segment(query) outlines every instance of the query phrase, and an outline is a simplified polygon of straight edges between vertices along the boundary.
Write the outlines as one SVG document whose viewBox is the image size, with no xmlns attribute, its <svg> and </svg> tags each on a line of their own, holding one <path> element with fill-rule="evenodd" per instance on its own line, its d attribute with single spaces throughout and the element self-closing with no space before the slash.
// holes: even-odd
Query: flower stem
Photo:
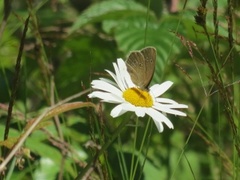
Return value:
<svg viewBox="0 0 240 180">
<path fill-rule="evenodd" d="M 131 163 L 130 174 L 130 178 L 128 179 L 133 180 L 135 176 L 135 171 L 134 171 L 136 168 L 138 164 L 133 162 L 135 161 L 135 155 L 137 151 L 138 153 L 138 149 L 135 153 L 136 148 L 137 148 L 136 146 L 138 134 L 138 128 L 139 120 L 137 116 L 136 120 L 135 133 L 134 138 L 133 149 Z M 135 167 L 132 166 L 136 165 L 135 166 Z"/>
</svg>

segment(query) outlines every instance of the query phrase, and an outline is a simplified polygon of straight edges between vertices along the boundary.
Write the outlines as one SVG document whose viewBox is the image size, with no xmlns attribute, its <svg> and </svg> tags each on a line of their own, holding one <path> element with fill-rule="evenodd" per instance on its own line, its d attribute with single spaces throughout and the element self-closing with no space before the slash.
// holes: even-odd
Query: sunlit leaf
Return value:
<svg viewBox="0 0 240 180">
<path fill-rule="evenodd" d="M 146 7 L 143 6 L 133 1 L 125 0 L 116 0 L 112 1 L 108 0 L 110 1 L 102 1 L 99 3 L 94 4 L 80 15 L 74 23 L 71 29 L 70 28 L 70 33 L 72 33 L 77 30 L 84 25 L 88 24 L 89 23 L 99 22 L 103 20 L 110 19 L 119 19 L 142 14 L 146 14 L 147 10 Z"/>
</svg>

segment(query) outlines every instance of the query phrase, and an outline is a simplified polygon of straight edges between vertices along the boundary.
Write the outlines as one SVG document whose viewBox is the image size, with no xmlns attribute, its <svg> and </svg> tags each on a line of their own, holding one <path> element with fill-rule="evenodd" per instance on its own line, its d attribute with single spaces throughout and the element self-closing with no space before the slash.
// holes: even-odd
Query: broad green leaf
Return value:
<svg viewBox="0 0 240 180">
<path fill-rule="evenodd" d="M 35 171 L 33 177 L 34 175 L 34 179 L 45 179 L 52 180 L 56 179 L 57 174 L 59 171 L 58 163 L 57 165 L 54 161 L 53 162 L 51 158 L 43 158 L 45 157 L 41 158 L 40 163 L 40 167 Z"/>
<path fill-rule="evenodd" d="M 80 15 L 75 22 L 71 28 L 69 33 L 72 33 L 77 30 L 83 26 L 87 24 L 96 22 L 100 22 L 107 19 L 113 19 L 118 20 L 120 19 L 138 15 L 145 14 L 146 14 L 147 10 L 145 7 L 133 1 L 125 0 L 116 0 L 112 1 L 108 0 L 110 1 L 103 1 L 99 3 L 94 4 Z"/>
<path fill-rule="evenodd" d="M 145 160 L 144 168 L 143 170 L 144 176 L 145 178 L 143 179 L 148 180 L 153 180 L 166 179 L 167 175 L 167 167 L 163 165 L 160 167 L 155 166 L 151 161 L 147 160 Z M 142 156 L 141 155 L 140 161 L 142 162 L 144 161 L 144 157 Z"/>
<path fill-rule="evenodd" d="M 176 37 L 172 31 L 171 33 L 171 28 L 178 25 L 176 21 L 171 26 L 166 22 L 160 23 L 156 21 L 149 21 L 146 29 L 146 19 L 140 18 L 136 18 L 121 23 L 115 30 L 115 38 L 120 49 L 126 54 L 130 51 L 140 49 L 146 46 L 154 46 L 157 50 L 157 61 L 155 74 L 157 74 L 157 79 L 161 78 L 165 68 L 171 56 L 173 56 L 180 52 L 181 46 L 179 45 L 179 41 L 176 41 Z"/>
<path fill-rule="evenodd" d="M 51 159 L 52 163 L 53 163 L 56 165 L 62 164 L 61 163 L 62 155 L 60 151 L 55 147 L 50 144 L 45 143 L 47 142 L 42 141 L 42 138 L 40 134 L 47 136 L 45 134 L 39 131 L 37 133 L 37 131 L 34 133 L 27 139 L 26 143 L 26 147 L 30 149 L 31 149 L 32 152 L 37 154 L 41 156 L 40 157 L 44 158 Z M 74 173 L 76 173 L 73 169 L 71 163 L 72 163 L 70 159 L 68 159 L 65 161 L 64 168 L 73 178 L 76 174 Z"/>
</svg>

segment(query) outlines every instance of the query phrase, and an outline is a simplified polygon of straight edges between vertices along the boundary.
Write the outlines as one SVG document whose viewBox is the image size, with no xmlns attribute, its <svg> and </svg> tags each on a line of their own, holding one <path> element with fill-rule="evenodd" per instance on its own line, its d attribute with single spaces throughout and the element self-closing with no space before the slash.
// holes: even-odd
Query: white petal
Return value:
<svg viewBox="0 0 240 180">
<path fill-rule="evenodd" d="M 111 80 L 104 78 L 99 78 L 99 80 L 103 81 L 112 85 L 116 87 L 118 87 L 118 84 L 115 82 L 114 82 Z"/>
<path fill-rule="evenodd" d="M 116 87 L 113 85 L 101 80 L 93 80 L 91 84 L 92 84 L 92 88 L 104 91 L 120 96 L 122 96 L 122 91 L 121 91 Z"/>
<path fill-rule="evenodd" d="M 154 119 L 153 120 L 154 122 L 159 132 L 159 133 L 163 132 L 164 128 L 162 122 L 158 121 Z"/>
<path fill-rule="evenodd" d="M 116 75 L 112 72 L 106 69 L 104 70 L 111 75 L 115 82 L 117 82 Z"/>
<path fill-rule="evenodd" d="M 165 108 L 163 107 L 167 108 L 176 109 L 184 108 L 188 108 L 188 106 L 184 104 L 162 104 L 157 102 L 156 101 L 154 105 L 156 105 L 158 107 L 163 108 L 161 107 Z"/>
<path fill-rule="evenodd" d="M 125 73 L 126 70 L 127 72 L 127 68 L 125 63 L 123 59 L 119 58 L 118 57 L 117 61 L 120 72 L 121 77 L 123 77 L 124 74 L 121 73 Z"/>
<path fill-rule="evenodd" d="M 127 85 L 125 76 L 127 71 L 126 65 L 124 61 L 122 60 L 124 59 L 118 58 L 117 60 L 120 73 L 120 76 L 126 90 L 128 87 L 128 85 Z"/>
<path fill-rule="evenodd" d="M 135 86 L 131 79 L 130 75 L 127 70 L 127 67 L 124 61 L 120 58 L 118 60 L 117 58 L 119 70 L 120 71 L 120 75 L 122 79 L 122 80 L 124 83 L 125 89 L 132 87 L 136 87 Z"/>
<path fill-rule="evenodd" d="M 156 84 L 151 87 L 150 86 L 150 91 L 153 95 L 154 97 L 158 97 L 164 93 L 172 86 L 173 82 L 169 81 L 166 81 L 161 84 Z"/>
<path fill-rule="evenodd" d="M 178 110 L 174 110 L 180 108 L 187 108 L 188 106 L 182 104 L 166 105 L 158 103 L 155 103 L 153 108 L 159 110 L 159 111 L 171 114 L 182 116 L 186 116 L 186 114 Z"/>
<path fill-rule="evenodd" d="M 117 68 L 119 68 L 114 64 L 115 67 L 114 67 L 116 75 L 110 71 L 106 70 L 114 79 L 118 86 L 123 92 L 124 88 L 124 87 L 121 81 L 121 79 L 119 79 L 119 75 L 117 74 L 118 70 Z"/>
<path fill-rule="evenodd" d="M 111 113 L 110 114 L 113 118 L 117 117 L 125 113 L 126 111 L 125 109 L 124 111 L 122 104 L 120 104 L 118 105 L 112 109 Z"/>
<path fill-rule="evenodd" d="M 123 90 L 124 92 L 125 88 L 123 84 L 119 79 L 120 78 L 116 78 L 118 77 L 113 73 L 111 71 L 105 70 L 107 72 L 112 76 L 117 85 L 122 92 Z"/>
<path fill-rule="evenodd" d="M 125 103 L 122 103 L 122 108 L 126 111 L 128 111 L 135 112 L 137 107 L 127 102 L 123 102 Z"/>
<path fill-rule="evenodd" d="M 153 108 L 159 111 L 164 112 L 170 114 L 174 114 L 180 116 L 186 116 L 186 114 L 178 110 L 172 109 L 170 108 L 177 108 L 178 106 L 176 105 L 172 106 L 174 105 L 170 105 L 173 107 L 168 107 L 168 105 L 164 105 L 157 103 L 155 103 Z"/>
<path fill-rule="evenodd" d="M 99 91 L 95 91 L 91 93 L 87 96 L 90 98 L 98 98 L 105 102 L 114 103 L 120 103 L 124 101 L 122 98 L 111 93 L 103 92 Z"/>
<path fill-rule="evenodd" d="M 169 128 L 173 129 L 173 125 L 171 121 L 168 118 L 158 111 L 151 108 L 149 108 L 148 111 L 145 112 L 150 116 L 151 116 L 154 121 L 156 126 L 157 126 L 159 132 L 162 132 L 163 131 L 163 127 L 162 123 L 164 122 Z"/>
<path fill-rule="evenodd" d="M 131 112 L 135 112 L 135 114 L 139 117 L 144 117 L 145 115 L 146 110 L 144 110 L 149 108 L 137 107 L 127 102 L 123 102 L 122 104 L 121 102 L 121 107 L 122 109 L 120 110 L 124 111 L 124 113 L 128 111 Z"/>
<path fill-rule="evenodd" d="M 117 82 L 116 75 L 112 72 L 106 69 L 105 70 L 106 72 L 110 74 L 115 81 L 116 82 Z"/>
<path fill-rule="evenodd" d="M 175 101 L 167 98 L 156 98 L 155 101 L 156 99 L 156 103 L 158 103 L 162 105 L 163 106 L 165 106 L 169 108 L 173 108 L 177 109 L 182 108 L 188 108 L 188 106 L 184 104 L 179 104 Z"/>
<path fill-rule="evenodd" d="M 156 101 L 160 103 L 169 104 L 179 104 L 175 101 L 167 98 L 155 98 Z"/>
<path fill-rule="evenodd" d="M 180 111 L 172 109 L 166 108 L 158 108 L 154 107 L 154 109 L 155 109 L 162 112 L 166 113 L 171 114 L 182 116 L 186 116 L 186 114 Z"/>
<path fill-rule="evenodd" d="M 139 117 L 144 117 L 145 116 L 145 112 L 146 110 L 145 109 L 140 107 L 136 107 L 135 114 Z"/>
<path fill-rule="evenodd" d="M 116 74 L 115 74 L 112 72 L 108 70 L 104 70 L 107 72 L 111 75 L 114 80 L 118 85 L 119 88 L 123 91 L 125 89 L 123 83 L 121 79 L 121 77 L 118 65 L 119 64 L 113 63 L 114 69 Z"/>
<path fill-rule="evenodd" d="M 129 73 L 127 72 L 126 71 L 124 78 L 125 76 L 125 80 L 128 88 L 136 87 L 137 86 L 133 83 Z"/>
<path fill-rule="evenodd" d="M 124 79 L 124 78 L 121 73 L 122 69 L 121 70 L 122 66 L 121 68 L 121 63 L 119 65 L 119 62 L 124 61 L 121 59 L 117 59 L 118 61 L 118 64 L 115 64 L 114 62 L 114 67 L 116 75 L 117 81 L 118 84 L 121 89 L 126 89 L 126 85 Z"/>
<path fill-rule="evenodd" d="M 122 59 L 118 59 L 119 63 L 119 66 L 121 66 L 121 75 L 124 79 L 124 82 L 127 84 L 125 84 L 127 88 L 134 87 L 135 87 L 135 85 L 132 81 L 129 73 L 128 73 L 126 64 Z"/>
</svg>

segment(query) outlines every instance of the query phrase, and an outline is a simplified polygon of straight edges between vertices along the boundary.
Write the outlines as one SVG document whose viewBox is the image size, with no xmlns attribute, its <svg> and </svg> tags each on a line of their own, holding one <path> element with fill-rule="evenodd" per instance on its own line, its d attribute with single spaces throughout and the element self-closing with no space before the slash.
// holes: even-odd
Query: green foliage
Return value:
<svg viewBox="0 0 240 180">
<path fill-rule="evenodd" d="M 157 48 L 158 54 L 157 54 L 159 61 L 157 61 L 157 73 L 161 78 L 161 74 L 169 58 L 170 54 L 173 56 L 180 51 L 180 44 L 175 41 L 175 37 L 173 33 L 169 33 L 169 31 L 175 31 L 177 27 L 181 33 L 184 33 L 184 27 L 179 23 L 179 19 L 174 17 L 170 16 L 159 21 L 153 12 L 133 1 L 117 0 L 119 1 L 103 1 L 102 3 L 94 4 L 81 14 L 77 19 L 69 32 L 72 33 L 87 24 L 93 23 L 100 22 L 102 23 L 102 27 L 105 31 L 107 33 L 113 34 L 115 40 L 117 44 L 118 48 L 126 54 L 133 50 L 140 49 L 146 46 L 153 46 Z"/>
<path fill-rule="evenodd" d="M 239 179 L 239 160 L 240 152 L 239 123 L 240 95 L 239 82 L 240 72 L 238 30 L 239 24 L 237 10 L 238 5 L 232 6 L 231 1 L 188 1 L 186 5 L 179 1 L 177 15 L 167 11 L 165 1 L 161 3 L 157 0 L 92 0 L 83 6 L 83 1 L 70 1 L 11 1 L 11 8 L 6 4 L 0 4 L 2 18 L 0 28 L 0 133 L 1 140 L 0 163 L 6 162 L 10 152 L 14 152 L 4 169 L 0 169 L 0 175 L 9 179 L 79 179 L 83 176 L 90 179 L 175 179 Z M 103 69 L 113 70 L 112 64 L 118 58 L 125 59 L 131 51 L 141 49 L 147 46 L 154 46 L 157 51 L 157 60 L 152 84 L 170 80 L 174 82 L 173 88 L 163 96 L 188 105 L 187 118 L 166 115 L 174 125 L 174 130 L 165 128 L 163 133 L 159 134 L 153 122 L 146 117 L 136 120 L 132 113 L 127 113 L 115 119 L 109 116 L 114 104 L 100 103 L 95 99 L 93 104 L 87 96 L 92 80 L 101 77 L 110 78 Z M 15 68 L 18 59 L 21 65 L 19 71 Z M 23 40 L 24 27 L 29 27 Z M 30 16 L 29 23 L 25 20 Z M 11 118 L 8 112 L 12 112 Z M 24 46 L 22 51 L 20 45 Z"/>
<path fill-rule="evenodd" d="M 71 28 L 70 33 L 71 33 L 77 30 L 83 26 L 90 23 L 101 22 L 104 20 L 110 19 L 114 19 L 116 20 L 120 18 L 121 20 L 122 18 L 126 19 L 132 16 L 141 15 L 145 15 L 146 13 L 146 8 L 137 3 L 133 1 L 121 0 L 117 0 L 115 1 L 104 1 L 100 3 L 94 4 L 86 10 L 78 17 L 74 23 L 73 27 Z"/>
</svg>

